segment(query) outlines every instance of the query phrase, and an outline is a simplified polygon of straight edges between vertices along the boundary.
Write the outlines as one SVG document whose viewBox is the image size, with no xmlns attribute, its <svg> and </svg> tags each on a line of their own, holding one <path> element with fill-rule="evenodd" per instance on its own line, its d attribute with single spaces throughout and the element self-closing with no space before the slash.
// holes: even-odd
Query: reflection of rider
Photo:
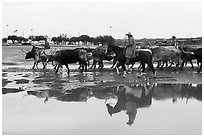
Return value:
<svg viewBox="0 0 204 137">
<path fill-rule="evenodd" d="M 137 113 L 137 109 L 143 107 L 145 107 L 151 105 L 151 98 L 152 98 L 150 90 L 152 89 L 153 85 L 153 84 L 148 85 L 148 83 L 146 82 L 144 83 L 132 86 L 121 85 L 117 87 L 118 97 L 118 99 L 116 105 L 113 107 L 108 104 L 106 104 L 109 113 L 112 117 L 112 114 L 117 113 L 123 110 L 125 110 L 127 115 L 129 119 L 127 123 L 128 125 L 132 125 L 135 119 Z"/>
</svg>

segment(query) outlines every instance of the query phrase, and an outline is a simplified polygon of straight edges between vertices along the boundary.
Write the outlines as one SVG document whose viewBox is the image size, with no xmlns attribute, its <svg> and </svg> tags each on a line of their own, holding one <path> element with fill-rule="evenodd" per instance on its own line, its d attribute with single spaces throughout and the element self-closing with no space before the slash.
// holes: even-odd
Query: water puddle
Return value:
<svg viewBox="0 0 204 137">
<path fill-rule="evenodd" d="M 88 82 L 81 82 L 76 80 L 70 81 L 62 79 L 58 81 L 53 80 L 49 87 L 47 84 L 44 89 L 37 82 L 38 88 L 32 87 L 29 89 L 25 89 L 3 88 L 3 134 L 201 134 L 202 116 L 202 84 L 162 84 L 149 81 L 141 81 L 136 83 L 126 84 L 107 82 L 100 82 L 96 83 Z M 18 81 L 28 83 L 23 78 Z M 40 124 L 35 122 L 39 120 L 40 118 Z M 174 125 L 179 125 L 176 129 Z M 185 126 L 190 124 L 193 126 Z M 44 80 L 43 83 L 47 83 Z"/>
</svg>

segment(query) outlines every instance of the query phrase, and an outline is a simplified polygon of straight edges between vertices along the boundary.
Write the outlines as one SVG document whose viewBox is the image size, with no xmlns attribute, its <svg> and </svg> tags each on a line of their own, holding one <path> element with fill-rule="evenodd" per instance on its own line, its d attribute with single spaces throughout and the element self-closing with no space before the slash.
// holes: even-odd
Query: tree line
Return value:
<svg viewBox="0 0 204 137">
<path fill-rule="evenodd" d="M 80 42 L 84 43 L 82 44 L 86 44 L 90 43 L 96 45 L 101 44 L 103 45 L 113 43 L 115 42 L 115 39 L 111 36 L 106 35 L 104 36 L 91 37 L 87 35 L 82 35 L 78 37 L 67 37 L 63 35 L 61 35 L 57 37 L 52 37 L 51 40 L 54 44 L 76 44 Z M 11 40 L 13 44 L 17 41 L 17 43 L 27 43 L 29 40 L 34 41 L 46 40 L 49 38 L 46 36 L 41 35 L 37 36 L 30 36 L 27 38 L 21 37 L 23 36 L 9 35 L 8 38 L 4 38 L 3 37 L 2 42 L 7 42 L 7 40 Z"/>
</svg>

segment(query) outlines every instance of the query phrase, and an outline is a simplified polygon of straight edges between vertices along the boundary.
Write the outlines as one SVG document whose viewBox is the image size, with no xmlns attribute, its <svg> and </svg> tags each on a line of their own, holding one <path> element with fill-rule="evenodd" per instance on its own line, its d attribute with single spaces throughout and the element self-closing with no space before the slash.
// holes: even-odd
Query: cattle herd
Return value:
<svg viewBox="0 0 204 137">
<path fill-rule="evenodd" d="M 113 64 L 111 68 L 115 68 L 118 74 L 120 74 L 119 69 L 120 65 L 122 67 L 124 72 L 123 77 L 125 77 L 127 69 L 128 68 L 125 64 L 126 59 L 124 55 L 124 47 L 121 47 L 113 45 L 108 45 L 104 46 L 99 46 L 94 49 L 88 48 L 64 49 L 55 48 L 47 49 L 37 47 L 33 46 L 31 51 L 28 51 L 26 54 L 25 59 L 34 59 L 34 63 L 32 69 L 37 68 L 39 62 L 42 62 L 43 66 L 43 70 L 50 61 L 54 67 L 56 74 L 60 68 L 62 68 L 65 64 L 69 76 L 70 70 L 68 64 L 75 63 L 79 63 L 79 69 L 82 73 L 87 70 L 90 64 L 91 59 L 93 63 L 89 69 L 93 69 L 97 67 L 95 66 L 99 64 L 99 68 L 103 69 L 104 65 L 103 64 L 103 60 L 109 61 L 113 60 Z M 173 67 L 174 70 L 178 69 L 182 70 L 185 65 L 189 62 L 192 68 L 194 68 L 192 61 L 196 60 L 196 62 L 199 67 L 198 72 L 200 72 L 202 67 L 202 48 L 177 47 L 171 46 L 168 47 L 164 46 L 155 46 L 157 47 L 152 47 L 148 49 L 136 49 L 135 56 L 134 58 L 130 60 L 132 67 L 136 62 L 140 62 L 140 69 L 142 66 L 142 72 L 146 71 L 145 70 L 145 63 L 152 70 L 154 77 L 156 77 L 154 68 L 153 64 L 157 63 L 157 68 L 163 69 L 164 65 L 167 67 Z"/>
</svg>

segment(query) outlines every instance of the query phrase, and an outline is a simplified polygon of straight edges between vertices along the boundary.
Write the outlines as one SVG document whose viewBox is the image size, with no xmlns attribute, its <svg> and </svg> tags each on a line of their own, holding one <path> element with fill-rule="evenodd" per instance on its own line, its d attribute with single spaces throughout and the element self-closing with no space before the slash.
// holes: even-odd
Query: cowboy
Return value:
<svg viewBox="0 0 204 137">
<path fill-rule="evenodd" d="M 47 40 L 46 38 L 45 41 L 45 46 L 44 44 L 45 49 L 50 49 L 50 46 L 48 41 Z"/>
<path fill-rule="evenodd" d="M 178 48 L 176 40 L 176 37 L 174 36 L 172 36 L 172 46 L 175 46 L 173 47 Z"/>
<path fill-rule="evenodd" d="M 135 42 L 134 44 L 134 39 L 131 33 L 132 32 L 129 32 L 125 35 L 127 35 L 128 39 L 125 50 L 126 63 L 124 64 L 129 65 L 130 63 L 130 59 L 134 57 L 136 55 L 134 55 L 136 47 Z"/>
</svg>

